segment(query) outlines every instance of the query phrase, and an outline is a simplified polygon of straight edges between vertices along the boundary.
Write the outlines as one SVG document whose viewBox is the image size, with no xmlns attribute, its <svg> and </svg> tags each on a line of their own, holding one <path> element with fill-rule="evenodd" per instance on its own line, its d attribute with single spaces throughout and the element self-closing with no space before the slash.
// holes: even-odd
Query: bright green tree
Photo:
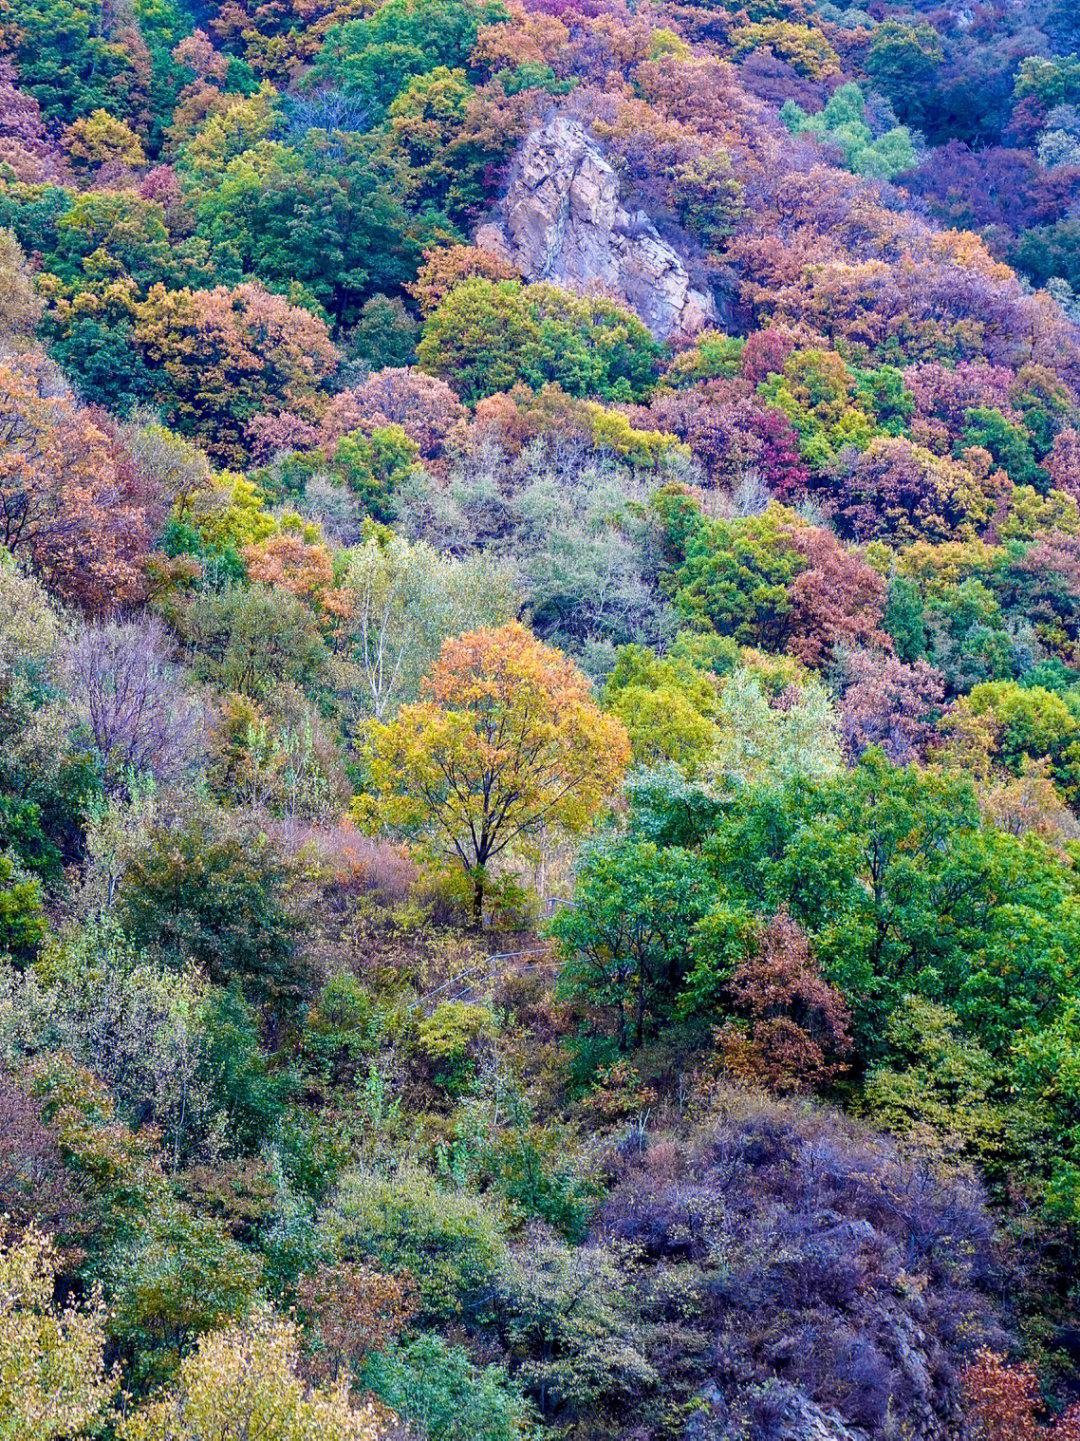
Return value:
<svg viewBox="0 0 1080 1441">
<path fill-rule="evenodd" d="M 649 841 L 629 840 L 603 843 L 588 851 L 581 865 L 572 906 L 559 911 L 550 925 L 564 960 L 559 983 L 560 993 L 592 1009 L 621 1052 L 637 1044 L 669 1017 L 690 963 L 691 942 L 696 926 L 708 910 L 712 892 L 707 873 L 699 857 L 676 848 L 661 848 Z"/>
<path fill-rule="evenodd" d="M 421 367 L 453 384 L 463 399 L 473 401 L 523 381 L 535 389 L 554 381 L 571 395 L 630 400 L 643 398 L 651 387 L 659 348 L 643 324 L 628 311 L 608 299 L 579 298 L 548 284 L 525 286 L 516 281 L 493 282 L 476 277 L 454 288 L 428 318 L 417 353 Z"/>
</svg>

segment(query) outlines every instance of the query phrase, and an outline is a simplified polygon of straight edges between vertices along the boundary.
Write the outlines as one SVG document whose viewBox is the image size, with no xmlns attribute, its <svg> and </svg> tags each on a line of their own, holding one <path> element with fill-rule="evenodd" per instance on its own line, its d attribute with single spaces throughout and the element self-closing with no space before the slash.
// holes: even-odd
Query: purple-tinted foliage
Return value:
<svg viewBox="0 0 1080 1441">
<path fill-rule="evenodd" d="M 711 1375 L 724 1398 L 723 1413 L 748 1429 L 711 1431 L 715 1436 L 800 1434 L 769 1429 L 795 1410 L 820 1408 L 876 1436 L 891 1416 L 900 1434 L 942 1438 L 952 1435 L 960 1411 L 959 1371 L 975 1346 L 1005 1342 L 993 1312 L 1004 1283 L 1003 1256 L 980 1187 L 972 1177 L 902 1153 L 891 1142 L 815 1108 L 721 1091 L 713 1118 L 685 1145 L 662 1140 L 612 1162 L 617 1178 L 595 1226 L 596 1241 L 640 1247 L 662 1293 L 666 1273 L 695 1276 L 698 1295 L 696 1325 L 707 1333 Z"/>
</svg>

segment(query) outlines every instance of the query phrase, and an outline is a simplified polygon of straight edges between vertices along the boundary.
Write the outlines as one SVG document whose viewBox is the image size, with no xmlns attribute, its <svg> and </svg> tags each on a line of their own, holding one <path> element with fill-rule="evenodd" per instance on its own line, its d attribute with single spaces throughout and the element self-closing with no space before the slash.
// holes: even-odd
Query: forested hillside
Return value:
<svg viewBox="0 0 1080 1441">
<path fill-rule="evenodd" d="M 0 0 L 0 1441 L 1079 1441 L 1080 1397 L 1080 19 L 1064 0 L 840 5 L 805 0 Z"/>
</svg>

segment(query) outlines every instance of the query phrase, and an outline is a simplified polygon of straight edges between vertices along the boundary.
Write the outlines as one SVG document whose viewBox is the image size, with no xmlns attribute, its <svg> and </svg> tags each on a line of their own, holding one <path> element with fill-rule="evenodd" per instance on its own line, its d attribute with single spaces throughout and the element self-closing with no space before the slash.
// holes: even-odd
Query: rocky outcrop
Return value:
<svg viewBox="0 0 1080 1441">
<path fill-rule="evenodd" d="M 663 338 L 675 331 L 693 332 L 718 319 L 713 296 L 693 286 L 683 258 L 658 233 L 643 211 L 629 211 L 620 204 L 618 178 L 597 144 L 578 122 L 559 115 L 525 140 L 498 220 L 480 228 L 476 243 L 509 259 L 529 281 L 547 280 L 582 293 L 601 291 L 624 301 L 638 314 L 656 337 Z"/>
<path fill-rule="evenodd" d="M 676 1391 L 683 1376 L 696 1378 L 679 1441 L 873 1441 L 902 1436 L 907 1441 L 955 1441 L 962 1431 L 962 1370 L 975 1347 L 1008 1350 L 1012 1340 L 997 1321 L 997 1301 L 1010 1275 L 1000 1267 L 994 1221 L 978 1186 L 960 1173 L 947 1180 L 887 1140 L 819 1110 L 730 1091 L 721 1085 L 709 1100 L 714 1112 L 699 1130 L 673 1135 L 619 1161 L 624 1169 L 593 1221 L 596 1240 L 638 1246 L 649 1259 L 649 1296 L 677 1295 L 685 1285 L 702 1297 L 701 1311 L 680 1313 L 671 1354 L 685 1370 L 662 1372 Z"/>
<path fill-rule="evenodd" d="M 864 1430 L 847 1426 L 837 1415 L 818 1406 L 799 1388 L 779 1379 L 774 1379 L 743 1397 L 734 1411 L 730 1410 L 717 1383 L 712 1381 L 704 1388 L 681 1435 L 683 1441 L 743 1441 L 749 1437 L 773 1437 L 788 1441 L 870 1441 Z"/>
</svg>

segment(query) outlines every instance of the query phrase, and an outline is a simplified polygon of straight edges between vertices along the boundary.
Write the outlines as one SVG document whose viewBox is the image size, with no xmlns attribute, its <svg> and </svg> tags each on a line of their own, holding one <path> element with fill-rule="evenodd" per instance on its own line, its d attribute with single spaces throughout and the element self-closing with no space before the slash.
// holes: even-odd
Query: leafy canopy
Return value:
<svg viewBox="0 0 1080 1441">
<path fill-rule="evenodd" d="M 392 722 L 373 729 L 368 794 L 360 799 L 360 813 L 405 833 L 427 834 L 436 850 L 460 863 L 476 880 L 474 921 L 483 902 L 483 869 L 513 846 L 526 846 L 546 829 L 581 832 L 616 785 L 629 759 L 629 741 L 621 723 L 602 712 L 591 699 L 588 680 L 569 658 L 545 646 L 517 621 L 495 630 L 478 630 L 445 641 L 420 703 L 404 707 Z"/>
</svg>

